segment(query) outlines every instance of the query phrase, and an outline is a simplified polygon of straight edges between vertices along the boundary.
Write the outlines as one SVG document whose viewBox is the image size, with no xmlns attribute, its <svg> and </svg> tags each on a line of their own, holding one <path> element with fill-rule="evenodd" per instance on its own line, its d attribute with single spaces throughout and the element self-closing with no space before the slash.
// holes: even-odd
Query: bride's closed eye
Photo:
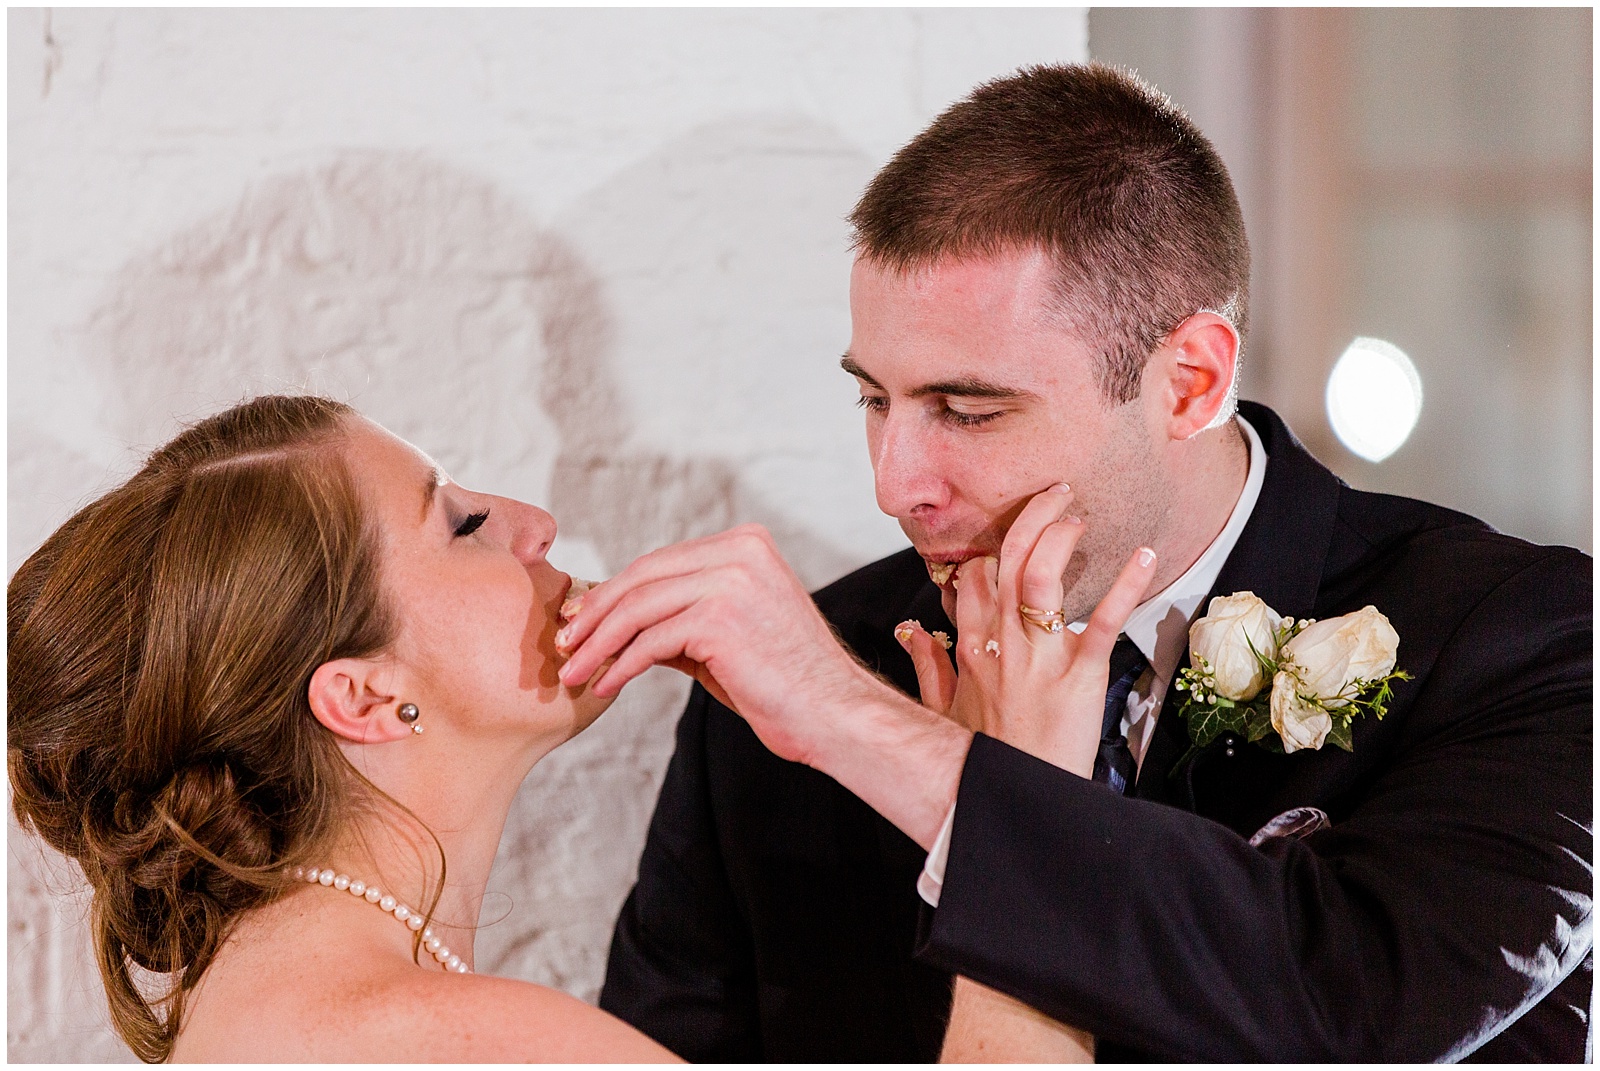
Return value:
<svg viewBox="0 0 1600 1071">
<path fill-rule="evenodd" d="M 453 535 L 460 537 L 470 535 L 479 529 L 488 518 L 491 510 L 485 509 L 467 516 L 456 528 Z"/>
</svg>

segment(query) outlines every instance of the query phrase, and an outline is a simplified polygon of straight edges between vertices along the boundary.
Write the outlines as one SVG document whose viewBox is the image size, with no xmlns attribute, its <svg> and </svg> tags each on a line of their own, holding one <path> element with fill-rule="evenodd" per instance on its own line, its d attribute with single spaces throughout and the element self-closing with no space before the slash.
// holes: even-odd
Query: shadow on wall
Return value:
<svg viewBox="0 0 1600 1071">
<path fill-rule="evenodd" d="M 648 549 L 752 520 L 765 523 L 808 580 L 829 580 L 852 563 L 847 555 L 760 500 L 728 461 L 629 451 L 630 419 L 608 352 L 614 324 L 599 280 L 560 236 L 539 227 L 488 182 L 417 155 L 353 154 L 315 171 L 266 181 L 233 209 L 195 226 L 125 268 L 90 324 L 91 354 L 115 383 L 107 422 L 128 442 L 153 446 L 176 432 L 178 424 L 259 392 L 308 390 L 337 396 L 433 454 L 465 483 L 524 495 L 554 465 L 550 506 L 566 536 L 591 540 L 612 572 Z M 668 212 L 649 215 L 670 229 Z"/>
<path fill-rule="evenodd" d="M 618 382 L 614 351 L 618 320 L 599 276 L 570 240 L 538 224 L 493 184 L 420 154 L 348 153 L 323 167 L 263 181 L 234 207 L 202 221 L 127 264 L 88 323 L 86 360 L 109 381 L 104 421 L 125 442 L 147 447 L 169 438 L 182 423 L 259 392 L 312 391 L 339 397 L 426 450 L 467 485 L 537 499 L 552 472 L 550 504 L 565 537 L 588 540 L 610 573 L 647 549 L 751 520 L 765 523 L 808 584 L 831 580 L 858 561 L 762 498 L 727 460 L 677 457 L 635 446 L 626 392 Z M 688 683 L 659 669 L 636 682 L 598 725 L 545 760 L 525 784 L 510 817 L 479 941 L 480 969 L 553 984 L 592 1002 L 598 994 L 612 922 L 630 883 Z M 810 130 L 799 150 L 761 152 L 752 171 L 750 146 L 793 140 L 796 123 L 780 119 L 732 123 L 692 133 L 598 190 L 563 220 L 563 228 L 610 227 L 597 244 L 635 259 L 682 246 L 671 198 L 648 197 L 663 170 L 701 188 L 683 207 L 703 230 L 720 231 L 706 213 L 743 204 L 737 226 L 720 225 L 724 245 L 781 247 L 796 229 L 818 234 L 814 193 L 810 219 L 785 220 L 786 205 L 770 206 L 771 226 L 748 231 L 763 175 L 794 185 L 817 163 L 852 196 L 869 164 L 829 131 Z M 126 1050 L 107 1042 L 106 1014 L 88 954 L 84 902 L 67 891 L 53 860 L 36 860 L 31 847 L 11 854 L 11 976 L 46 979 L 39 988 L 12 986 L 8 1033 L 11 1059 L 103 1059 Z M 12 432 L 42 468 L 84 465 L 40 426 Z M 619 199 L 637 204 L 621 229 L 610 206 Z M 33 468 L 13 466 L 15 484 Z"/>
<path fill-rule="evenodd" d="M 633 336 L 619 341 L 604 336 L 615 320 L 584 311 L 603 305 L 596 290 L 574 288 L 562 303 L 571 327 L 552 316 L 547 334 L 547 371 L 541 387 L 545 408 L 561 429 L 562 450 L 550 483 L 552 507 L 558 519 L 575 518 L 612 568 L 647 549 L 751 520 L 765 524 L 807 584 L 820 587 L 862 562 L 771 504 L 726 460 L 703 458 L 686 461 L 655 452 L 618 449 L 630 437 L 630 406 L 667 405 L 732 429 L 758 453 L 778 441 L 814 441 L 816 428 L 766 428 L 760 400 L 792 391 L 802 395 L 817 379 L 817 362 L 845 382 L 833 365 L 849 331 L 844 300 L 849 263 L 843 214 L 872 172 L 870 160 L 835 131 L 803 118 L 767 116 L 720 122 L 691 131 L 592 190 L 556 224 L 588 253 L 614 302 L 627 305 Z M 615 349 L 624 349 L 632 390 L 620 391 L 606 373 Z M 859 450 L 859 420 L 844 407 L 823 403 L 828 412 L 847 415 L 848 451 Z M 793 396 L 786 411 L 815 418 L 806 398 Z M 683 279 L 710 293 L 685 295 Z"/>
</svg>

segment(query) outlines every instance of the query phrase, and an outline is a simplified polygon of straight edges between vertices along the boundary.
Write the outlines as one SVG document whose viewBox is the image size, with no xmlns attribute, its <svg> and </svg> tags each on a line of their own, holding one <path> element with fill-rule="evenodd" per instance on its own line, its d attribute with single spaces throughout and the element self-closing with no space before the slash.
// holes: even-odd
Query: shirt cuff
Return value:
<svg viewBox="0 0 1600 1071">
<path fill-rule="evenodd" d="M 917 882 L 917 892 L 929 906 L 937 908 L 942 890 L 942 882 L 948 857 L 950 840 L 956 806 L 952 804 L 934 841 Z"/>
</svg>

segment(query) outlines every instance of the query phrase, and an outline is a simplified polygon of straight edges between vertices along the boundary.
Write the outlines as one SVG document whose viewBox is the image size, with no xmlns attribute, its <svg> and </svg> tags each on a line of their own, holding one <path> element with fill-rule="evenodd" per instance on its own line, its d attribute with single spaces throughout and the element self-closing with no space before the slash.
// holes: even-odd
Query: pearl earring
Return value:
<svg viewBox="0 0 1600 1071">
<path fill-rule="evenodd" d="M 423 727 L 418 723 L 419 717 L 419 711 L 416 705 L 408 702 L 400 705 L 397 711 L 397 715 L 401 721 L 409 725 L 414 734 L 419 734 L 423 732 Z"/>
</svg>

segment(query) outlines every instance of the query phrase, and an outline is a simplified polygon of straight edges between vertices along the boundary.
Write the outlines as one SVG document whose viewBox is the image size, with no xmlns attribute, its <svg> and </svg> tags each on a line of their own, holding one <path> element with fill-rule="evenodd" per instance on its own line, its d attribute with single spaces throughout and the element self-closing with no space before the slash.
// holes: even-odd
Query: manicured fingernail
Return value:
<svg viewBox="0 0 1600 1071">
<path fill-rule="evenodd" d="M 1073 524 L 1082 524 L 1082 519 L 1075 515 L 1068 515 L 1062 518 L 1063 521 Z"/>
<path fill-rule="evenodd" d="M 583 596 L 580 595 L 566 600 L 562 605 L 559 611 L 560 616 L 565 620 L 569 620 L 575 617 L 580 612 L 583 602 Z"/>
<path fill-rule="evenodd" d="M 1067 494 L 1071 492 L 1070 486 L 1064 482 L 1060 482 L 1051 486 L 1048 490 L 1057 493 Z"/>
<path fill-rule="evenodd" d="M 568 625 L 562 627 L 555 635 L 554 639 L 555 645 L 559 648 L 565 648 L 570 645 L 572 638 L 572 626 Z"/>
<path fill-rule="evenodd" d="M 895 638 L 904 646 L 908 646 L 916 628 L 921 626 L 915 620 L 907 620 L 897 625 L 894 631 Z"/>
<path fill-rule="evenodd" d="M 1140 549 L 1139 554 L 1139 563 L 1143 566 L 1149 567 L 1156 559 L 1156 555 L 1152 548 L 1145 547 Z"/>
</svg>

